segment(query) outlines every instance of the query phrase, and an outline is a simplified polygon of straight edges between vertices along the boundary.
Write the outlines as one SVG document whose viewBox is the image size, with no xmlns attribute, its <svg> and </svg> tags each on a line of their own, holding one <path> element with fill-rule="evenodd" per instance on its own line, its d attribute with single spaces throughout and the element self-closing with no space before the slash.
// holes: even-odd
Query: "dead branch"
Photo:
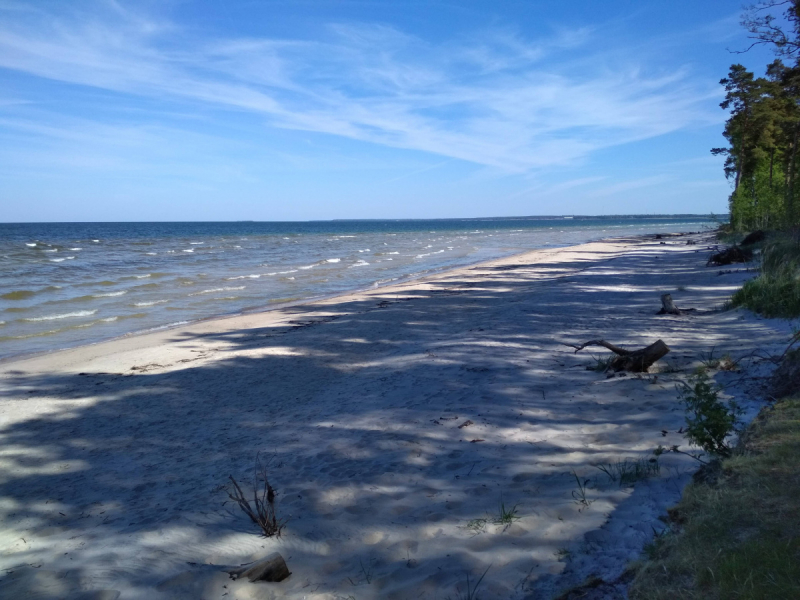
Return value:
<svg viewBox="0 0 800 600">
<path fill-rule="evenodd" d="M 693 308 L 689 309 L 679 309 L 672 299 L 671 294 L 663 294 L 661 297 L 662 308 L 656 313 L 657 315 L 668 314 L 676 315 L 680 316 L 689 313 L 697 312 L 697 309 Z"/>
<path fill-rule="evenodd" d="M 286 521 L 277 520 L 274 501 L 275 493 L 267 478 L 267 464 L 262 464 L 257 454 L 256 460 L 253 484 L 253 498 L 252 505 L 238 483 L 233 477 L 229 475 L 230 485 L 225 490 L 229 498 L 236 503 L 239 507 L 254 523 L 260 527 L 265 537 L 280 536 Z"/>
<path fill-rule="evenodd" d="M 599 346 L 607 348 L 617 355 L 609 364 L 606 370 L 611 370 L 615 372 L 623 371 L 636 372 L 647 372 L 650 366 L 668 353 L 670 349 L 662 340 L 658 340 L 652 344 L 644 348 L 635 350 L 628 350 L 614 345 L 602 340 L 592 340 L 581 345 L 563 344 L 575 348 L 575 353 L 589 346 Z"/>
</svg>

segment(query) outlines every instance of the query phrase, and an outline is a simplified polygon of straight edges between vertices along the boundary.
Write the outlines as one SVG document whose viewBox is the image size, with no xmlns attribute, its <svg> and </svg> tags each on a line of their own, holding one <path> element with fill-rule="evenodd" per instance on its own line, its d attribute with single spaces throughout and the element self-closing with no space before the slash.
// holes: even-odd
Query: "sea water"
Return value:
<svg viewBox="0 0 800 600">
<path fill-rule="evenodd" d="M 129 334 L 178 325 L 213 316 L 268 309 L 280 304 L 378 286 L 531 249 L 572 245 L 598 239 L 628 235 L 701 230 L 714 224 L 706 217 L 695 216 L 637 217 L 573 217 L 427 220 L 388 220 L 293 222 L 86 223 L 0 224 L 0 358 L 61 349 Z"/>
</svg>

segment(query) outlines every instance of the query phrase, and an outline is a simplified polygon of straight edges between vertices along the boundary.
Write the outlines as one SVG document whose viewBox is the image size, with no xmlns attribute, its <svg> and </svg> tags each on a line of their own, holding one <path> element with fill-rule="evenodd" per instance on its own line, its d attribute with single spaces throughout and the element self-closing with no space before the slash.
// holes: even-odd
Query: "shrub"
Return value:
<svg viewBox="0 0 800 600">
<path fill-rule="evenodd" d="M 681 398 L 685 405 L 687 426 L 685 435 L 690 442 L 700 447 L 709 454 L 722 457 L 730 456 L 731 450 L 726 441 L 727 437 L 736 430 L 740 409 L 732 399 L 725 404 L 719 398 L 720 387 L 710 380 L 705 370 L 699 370 L 690 378 L 689 383 L 683 383 L 679 390 Z"/>
</svg>

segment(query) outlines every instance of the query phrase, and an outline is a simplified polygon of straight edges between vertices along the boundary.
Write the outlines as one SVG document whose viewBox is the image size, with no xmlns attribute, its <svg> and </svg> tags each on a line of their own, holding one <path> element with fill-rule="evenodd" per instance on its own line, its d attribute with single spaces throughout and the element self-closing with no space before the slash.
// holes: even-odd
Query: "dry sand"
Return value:
<svg viewBox="0 0 800 600">
<path fill-rule="evenodd" d="M 547 598 L 593 574 L 612 582 L 663 525 L 658 519 L 678 498 L 697 463 L 679 454 L 662 455 L 660 476 L 626 487 L 609 481 L 594 465 L 650 456 L 656 445 L 683 444 L 684 414 L 674 388 L 712 347 L 737 357 L 776 350 L 787 340 L 788 325 L 736 311 L 714 312 L 748 276 L 705 267 L 709 234 L 652 239 L 620 239 L 555 250 L 534 251 L 401 285 L 258 314 L 233 317 L 2 364 L 0 368 L 1 483 L 0 598 L 141 598 L 442 599 L 464 593 L 467 575 L 473 583 L 488 567 L 480 598 Z M 270 471 L 280 515 L 290 519 L 281 539 L 265 539 L 218 491 L 229 475 L 248 481 L 257 451 L 273 458 Z M 670 365 L 683 371 L 612 378 L 584 369 L 593 359 L 560 344 L 596 338 L 636 348 L 661 338 L 673 349 L 661 366 Z M 230 581 L 223 569 L 252 561 L 272 551 L 282 552 L 293 575 L 277 585 Z M 769 363 L 750 356 L 742 373 L 717 373 L 729 396 L 752 394 Z M 687 317 L 655 316 L 661 292 L 671 292 L 679 306 L 710 310 Z M 515 508 L 520 518 L 507 527 L 493 523 L 502 505 Z M 575 473 L 587 482 L 587 506 L 577 502 Z M 487 519 L 483 532 L 466 526 L 474 519 Z"/>
</svg>

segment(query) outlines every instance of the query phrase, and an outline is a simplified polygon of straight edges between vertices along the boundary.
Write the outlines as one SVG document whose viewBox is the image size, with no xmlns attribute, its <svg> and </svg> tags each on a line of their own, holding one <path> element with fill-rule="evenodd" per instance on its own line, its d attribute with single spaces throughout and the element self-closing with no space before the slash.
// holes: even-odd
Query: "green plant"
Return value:
<svg viewBox="0 0 800 600">
<path fill-rule="evenodd" d="M 764 247 L 761 260 L 761 271 L 758 277 L 747 282 L 731 297 L 731 305 L 736 306 L 743 306 L 768 317 L 781 317 L 788 318 L 800 316 L 800 241 L 790 236 L 782 236 L 776 238 Z"/>
<path fill-rule="evenodd" d="M 638 481 L 660 474 L 660 465 L 657 458 L 658 454 L 652 458 L 641 458 L 634 460 L 627 459 L 613 463 L 598 465 L 595 467 L 608 476 L 611 481 L 615 482 L 619 481 L 620 486 L 627 485 L 632 485 Z"/>
<path fill-rule="evenodd" d="M 522 518 L 517 515 L 517 505 L 509 509 L 506 508 L 503 500 L 501 500 L 499 516 L 494 521 L 495 524 L 507 527 L 511 525 L 516 520 Z"/>
<path fill-rule="evenodd" d="M 555 552 L 555 556 L 556 556 L 558 560 L 564 560 L 568 559 L 571 555 L 571 551 L 569 549 L 565 548 L 560 548 Z"/>
<path fill-rule="evenodd" d="M 473 587 L 471 584 L 469 574 L 468 572 L 466 576 L 466 590 L 463 592 L 459 592 L 455 600 L 478 600 L 477 592 L 479 587 L 492 565 L 489 565 L 477 581 Z"/>
<path fill-rule="evenodd" d="M 587 370 L 598 372 L 606 372 L 614 358 L 613 354 L 605 358 L 601 357 L 592 355 L 591 357 L 595 362 L 594 364 L 587 367 Z"/>
<path fill-rule="evenodd" d="M 465 527 L 475 535 L 484 532 L 487 524 L 490 521 L 486 518 L 475 518 L 468 521 Z"/>
<path fill-rule="evenodd" d="M 581 480 L 581 479 L 573 469 L 572 472 L 577 484 L 577 489 L 572 491 L 572 496 L 576 504 L 582 505 L 584 508 L 588 508 L 593 501 L 588 499 L 587 494 L 587 487 L 590 479 Z"/>
<path fill-rule="evenodd" d="M 722 388 L 709 379 L 707 373 L 703 370 L 699 370 L 690 378 L 689 383 L 682 383 L 678 388 L 680 396 L 685 406 L 686 414 L 686 437 L 692 443 L 700 447 L 709 454 L 724 457 L 731 455 L 731 449 L 726 442 L 726 438 L 735 431 L 739 415 L 741 411 L 735 401 L 731 400 L 724 404 L 719 398 L 719 393 Z"/>
</svg>

